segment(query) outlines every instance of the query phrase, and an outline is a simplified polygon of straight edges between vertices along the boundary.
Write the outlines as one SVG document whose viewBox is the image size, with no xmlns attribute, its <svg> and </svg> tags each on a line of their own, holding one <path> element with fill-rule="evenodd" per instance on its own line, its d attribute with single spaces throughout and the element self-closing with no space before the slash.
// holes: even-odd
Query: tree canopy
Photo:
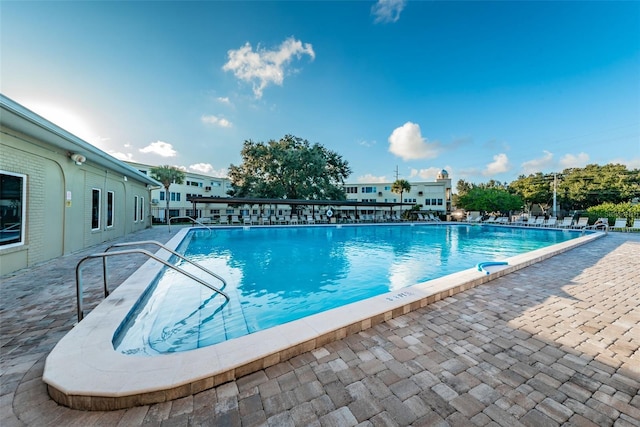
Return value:
<svg viewBox="0 0 640 427">
<path fill-rule="evenodd" d="M 343 188 L 344 181 L 351 172 L 348 162 L 338 154 L 317 143 L 311 144 L 306 140 L 292 135 L 286 135 L 278 141 L 271 140 L 266 143 L 249 140 L 245 141 L 241 153 L 243 161 L 240 165 L 230 165 L 229 176 L 234 189 L 234 196 L 241 197 L 276 198 L 320 200 L 346 200 L 346 195 Z"/>
<path fill-rule="evenodd" d="M 464 194 L 458 197 L 458 207 L 471 211 L 497 212 L 508 213 L 511 211 L 521 209 L 523 205 L 523 200 L 517 195 L 511 193 L 505 188 L 501 188 L 498 186 L 476 186 L 472 184 L 470 189 Z"/>
<path fill-rule="evenodd" d="M 627 170 L 626 166 L 619 164 L 608 164 L 603 166 L 592 164 L 582 168 L 569 168 L 556 175 L 556 198 L 561 207 L 567 210 L 581 210 L 604 203 L 621 203 L 640 196 L 640 170 Z M 526 176 L 522 175 L 508 186 L 516 193 L 521 196 L 529 207 L 534 204 L 539 204 L 544 207 L 552 204 L 554 185 L 554 175 L 540 172 Z"/>
<path fill-rule="evenodd" d="M 391 189 L 391 191 L 397 194 L 400 194 L 400 200 L 401 204 L 403 202 L 402 197 L 403 193 L 405 192 L 409 192 L 411 189 L 411 185 L 407 180 L 403 179 L 398 179 L 392 184 Z"/>
</svg>

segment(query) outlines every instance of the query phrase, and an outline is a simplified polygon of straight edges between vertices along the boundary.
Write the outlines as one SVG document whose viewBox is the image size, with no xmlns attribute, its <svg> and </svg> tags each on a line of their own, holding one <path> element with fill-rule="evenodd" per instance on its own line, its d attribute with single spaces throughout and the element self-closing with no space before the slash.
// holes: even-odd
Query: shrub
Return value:
<svg viewBox="0 0 640 427">
<path fill-rule="evenodd" d="M 629 202 L 616 204 L 607 202 L 600 205 L 591 207 L 587 209 L 586 214 L 589 218 L 589 223 L 593 223 L 599 218 L 608 218 L 609 222 L 609 225 L 613 225 L 616 218 L 627 218 L 627 226 L 630 226 L 635 218 L 640 218 L 640 205 L 637 204 L 633 205 Z"/>
</svg>

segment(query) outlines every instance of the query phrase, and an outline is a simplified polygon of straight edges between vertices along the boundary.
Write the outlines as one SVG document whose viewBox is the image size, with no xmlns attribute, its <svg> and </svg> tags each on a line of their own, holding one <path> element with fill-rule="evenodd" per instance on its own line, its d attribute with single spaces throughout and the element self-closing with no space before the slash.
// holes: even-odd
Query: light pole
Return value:
<svg viewBox="0 0 640 427">
<path fill-rule="evenodd" d="M 553 216 L 556 217 L 557 217 L 557 176 L 555 172 L 554 174 L 554 178 L 553 197 Z"/>
</svg>

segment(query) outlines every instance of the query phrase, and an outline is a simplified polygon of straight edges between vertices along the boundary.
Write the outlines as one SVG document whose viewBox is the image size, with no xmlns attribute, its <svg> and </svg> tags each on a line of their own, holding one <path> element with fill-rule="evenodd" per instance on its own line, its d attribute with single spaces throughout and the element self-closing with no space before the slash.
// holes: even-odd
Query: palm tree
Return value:
<svg viewBox="0 0 640 427">
<path fill-rule="evenodd" d="M 404 191 L 409 192 L 411 189 L 411 185 L 407 180 L 403 179 L 398 179 L 392 184 L 391 191 L 394 193 L 399 193 L 400 195 L 401 210 L 402 210 L 403 196 Z"/>
<path fill-rule="evenodd" d="M 165 189 L 166 197 L 166 211 L 165 220 L 168 224 L 169 218 L 169 207 L 170 197 L 169 188 L 172 183 L 179 184 L 183 184 L 185 177 L 185 173 L 177 167 L 166 165 L 151 168 L 150 173 L 151 177 L 162 183 Z"/>
</svg>

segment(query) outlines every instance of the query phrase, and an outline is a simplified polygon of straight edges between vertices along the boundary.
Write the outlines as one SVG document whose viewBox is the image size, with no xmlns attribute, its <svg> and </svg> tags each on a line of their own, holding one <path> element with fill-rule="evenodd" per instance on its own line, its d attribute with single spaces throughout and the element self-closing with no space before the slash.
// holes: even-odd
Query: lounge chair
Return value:
<svg viewBox="0 0 640 427">
<path fill-rule="evenodd" d="M 532 226 L 539 227 L 544 227 L 546 221 L 544 216 L 538 216 Z"/>
<path fill-rule="evenodd" d="M 629 231 L 640 231 L 640 219 L 634 219 L 634 220 L 631 226 L 626 229 Z"/>
<path fill-rule="evenodd" d="M 556 227 L 563 228 L 570 228 L 573 224 L 573 218 L 571 217 L 564 217 L 562 221 L 556 225 L 558 226 Z"/>
<path fill-rule="evenodd" d="M 544 224 L 545 227 L 556 227 L 557 219 L 556 217 L 550 217 Z"/>
<path fill-rule="evenodd" d="M 482 222 L 487 223 L 494 223 L 496 221 L 496 217 L 493 215 L 491 215 L 491 216 Z"/>
<path fill-rule="evenodd" d="M 571 228 L 576 228 L 580 229 L 584 228 L 588 226 L 588 217 L 580 217 L 576 223 L 571 226 Z"/>
<path fill-rule="evenodd" d="M 237 215 L 232 215 L 231 224 L 241 224 L 241 222 L 238 217 Z"/>
<path fill-rule="evenodd" d="M 507 217 L 500 217 L 496 219 L 496 224 L 507 225 L 509 224 L 509 218 Z"/>
<path fill-rule="evenodd" d="M 614 225 L 610 227 L 610 231 L 611 230 L 627 231 L 627 227 L 626 225 L 627 221 L 626 218 L 616 218 L 615 223 Z"/>
<path fill-rule="evenodd" d="M 526 223 L 523 224 L 527 226 L 531 226 L 535 225 L 537 218 L 537 216 L 529 216 L 527 219 Z"/>
<path fill-rule="evenodd" d="M 252 221 L 251 217 L 247 216 L 245 216 L 241 219 L 243 219 L 243 225 L 252 225 Z M 257 222 L 257 217 L 256 220 Z"/>
<path fill-rule="evenodd" d="M 221 217 L 220 215 L 219 224 L 222 225 L 228 225 L 229 223 L 229 219 L 227 215 L 222 215 Z"/>
<path fill-rule="evenodd" d="M 430 213 L 429 215 L 428 213 L 428 220 L 435 222 L 441 222 L 440 218 L 436 216 L 435 215 Z"/>
<path fill-rule="evenodd" d="M 294 225 L 298 225 L 299 223 L 298 216 L 296 215 L 292 215 L 290 220 L 289 221 L 290 224 Z"/>
<path fill-rule="evenodd" d="M 312 215 L 307 215 L 306 218 L 306 223 L 309 224 L 315 224 L 315 221 Z"/>
</svg>

